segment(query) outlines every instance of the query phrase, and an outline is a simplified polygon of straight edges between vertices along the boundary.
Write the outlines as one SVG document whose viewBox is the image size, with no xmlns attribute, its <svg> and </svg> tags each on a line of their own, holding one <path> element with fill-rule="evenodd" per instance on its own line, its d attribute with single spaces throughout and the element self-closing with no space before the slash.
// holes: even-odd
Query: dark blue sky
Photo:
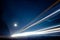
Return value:
<svg viewBox="0 0 60 40">
<path fill-rule="evenodd" d="M 57 0 L 5 0 L 4 3 L 4 10 L 3 19 L 6 23 L 7 24 L 9 29 L 10 29 L 11 33 L 12 32 L 14 31 L 15 33 L 17 29 L 18 30 L 25 26 L 26 25 L 36 17 L 48 7 Z M 31 31 L 43 28 L 48 27 L 54 25 L 60 24 L 60 22 L 57 21 L 59 19 L 60 21 L 60 13 L 58 16 L 54 16 L 54 17 L 42 23 L 30 28 L 31 29 L 25 30 L 27 31 Z M 56 5 L 48 11 L 42 16 L 40 17 L 38 17 L 40 18 L 36 20 L 38 20 L 42 17 L 42 18 L 47 15 L 58 9 L 60 9 L 60 4 L 59 3 Z M 16 23 L 18 24 L 18 27 L 14 27 L 13 24 Z M 56 22 L 53 20 L 58 19 L 56 21 Z"/>
</svg>

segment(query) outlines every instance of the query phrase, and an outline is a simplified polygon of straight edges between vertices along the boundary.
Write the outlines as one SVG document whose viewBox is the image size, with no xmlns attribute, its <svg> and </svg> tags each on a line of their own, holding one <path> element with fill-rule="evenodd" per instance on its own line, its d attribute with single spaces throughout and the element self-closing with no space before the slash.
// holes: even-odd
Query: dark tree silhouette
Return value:
<svg viewBox="0 0 60 40">
<path fill-rule="evenodd" d="M 4 7 L 4 0 L 0 0 L 0 36 L 5 36 L 9 35 L 9 30 L 6 24 L 2 18 Z"/>
</svg>

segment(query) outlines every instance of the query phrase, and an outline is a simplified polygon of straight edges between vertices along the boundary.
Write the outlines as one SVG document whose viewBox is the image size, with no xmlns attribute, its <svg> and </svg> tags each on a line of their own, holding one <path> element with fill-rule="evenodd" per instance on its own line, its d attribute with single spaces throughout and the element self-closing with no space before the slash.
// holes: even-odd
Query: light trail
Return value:
<svg viewBox="0 0 60 40">
<path fill-rule="evenodd" d="M 56 12 L 60 12 L 60 9 L 59 9 L 54 12 L 45 17 L 38 21 L 29 26 L 19 32 L 22 32 L 33 26 L 37 25 L 37 24 L 42 22 L 46 20 L 50 17 L 56 14 L 58 13 Z"/>
<path fill-rule="evenodd" d="M 21 31 L 26 28 L 30 25 L 38 19 L 36 18 L 38 18 L 43 15 L 43 14 L 49 10 L 54 6 L 60 2 L 59 0 L 58 0 L 51 5 L 45 10 L 41 13 L 35 18 L 32 20 L 34 21 L 32 21 L 25 26 L 21 29 L 20 28 L 19 32 L 23 32 Z M 17 30 L 17 32 L 18 32 L 18 31 Z"/>
<path fill-rule="evenodd" d="M 42 31 L 52 29 L 58 27 L 60 27 L 60 25 L 57 25 L 53 26 L 41 29 L 35 31 Z"/>
<path fill-rule="evenodd" d="M 33 36 L 40 35 L 44 35 L 53 33 L 60 32 L 60 28 L 56 28 L 47 30 L 43 31 L 37 31 L 33 32 L 35 31 L 31 32 L 27 32 L 15 34 L 11 35 L 11 37 L 22 37 Z"/>
</svg>

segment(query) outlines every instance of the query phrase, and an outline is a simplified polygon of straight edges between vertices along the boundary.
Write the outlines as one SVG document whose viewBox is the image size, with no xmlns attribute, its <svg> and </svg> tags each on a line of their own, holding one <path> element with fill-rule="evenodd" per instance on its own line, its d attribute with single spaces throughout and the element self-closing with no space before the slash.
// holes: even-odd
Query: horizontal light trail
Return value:
<svg viewBox="0 0 60 40">
<path fill-rule="evenodd" d="M 29 26 L 22 30 L 20 31 L 22 32 L 33 26 L 37 25 L 37 24 L 42 22 L 46 20 L 52 16 L 56 14 L 58 13 L 56 12 L 60 12 L 60 9 L 58 9 L 58 10 L 52 13 L 47 16 L 36 22 Z"/>
<path fill-rule="evenodd" d="M 46 9 L 35 18 L 32 20 L 34 21 L 32 21 L 25 26 L 21 29 L 20 28 L 19 32 L 22 32 L 23 28 L 24 29 L 36 21 L 37 19 L 38 18 L 43 15 L 45 15 L 43 14 L 52 8 L 52 7 L 59 3 L 59 0 L 58 0 L 55 2 Z M 17 32 L 18 32 L 18 31 L 17 30 Z"/>
<path fill-rule="evenodd" d="M 31 36 L 42 35 L 49 34 L 53 33 L 60 32 L 60 28 L 53 28 L 55 29 L 44 30 L 46 31 L 41 31 L 37 32 L 39 31 L 33 32 L 35 31 L 31 32 L 27 32 L 15 34 L 11 35 L 11 37 L 24 37 Z"/>
<path fill-rule="evenodd" d="M 51 29 L 60 27 L 60 25 L 56 25 L 54 26 L 53 26 L 41 29 L 35 31 L 42 31 Z"/>
</svg>

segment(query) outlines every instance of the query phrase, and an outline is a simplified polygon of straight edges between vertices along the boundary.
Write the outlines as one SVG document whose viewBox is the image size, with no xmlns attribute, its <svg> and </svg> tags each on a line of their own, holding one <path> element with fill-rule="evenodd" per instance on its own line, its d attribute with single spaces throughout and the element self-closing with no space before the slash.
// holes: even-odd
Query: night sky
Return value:
<svg viewBox="0 0 60 40">
<path fill-rule="evenodd" d="M 18 30 L 18 31 L 29 23 L 34 20 L 35 17 L 36 19 L 34 22 L 35 22 L 41 19 L 49 14 L 50 14 L 55 11 L 59 9 L 60 9 L 60 3 L 57 3 L 56 5 L 46 12 L 41 16 L 38 18 L 36 18 L 40 13 L 41 15 L 41 11 L 42 12 L 52 4 L 58 0 L 4 0 L 2 2 L 4 1 L 3 6 L 4 6 L 3 9 L 3 13 L 2 18 L 7 26 L 8 26 L 8 28 L 10 32 L 10 33 L 14 33 L 15 32 Z M 60 12 L 59 12 L 54 16 L 53 16 L 47 20 L 30 28 L 24 31 L 32 31 L 36 30 L 41 29 L 55 25 L 56 25 L 60 24 Z M 14 26 L 15 22 L 17 25 L 17 27 Z"/>
</svg>

